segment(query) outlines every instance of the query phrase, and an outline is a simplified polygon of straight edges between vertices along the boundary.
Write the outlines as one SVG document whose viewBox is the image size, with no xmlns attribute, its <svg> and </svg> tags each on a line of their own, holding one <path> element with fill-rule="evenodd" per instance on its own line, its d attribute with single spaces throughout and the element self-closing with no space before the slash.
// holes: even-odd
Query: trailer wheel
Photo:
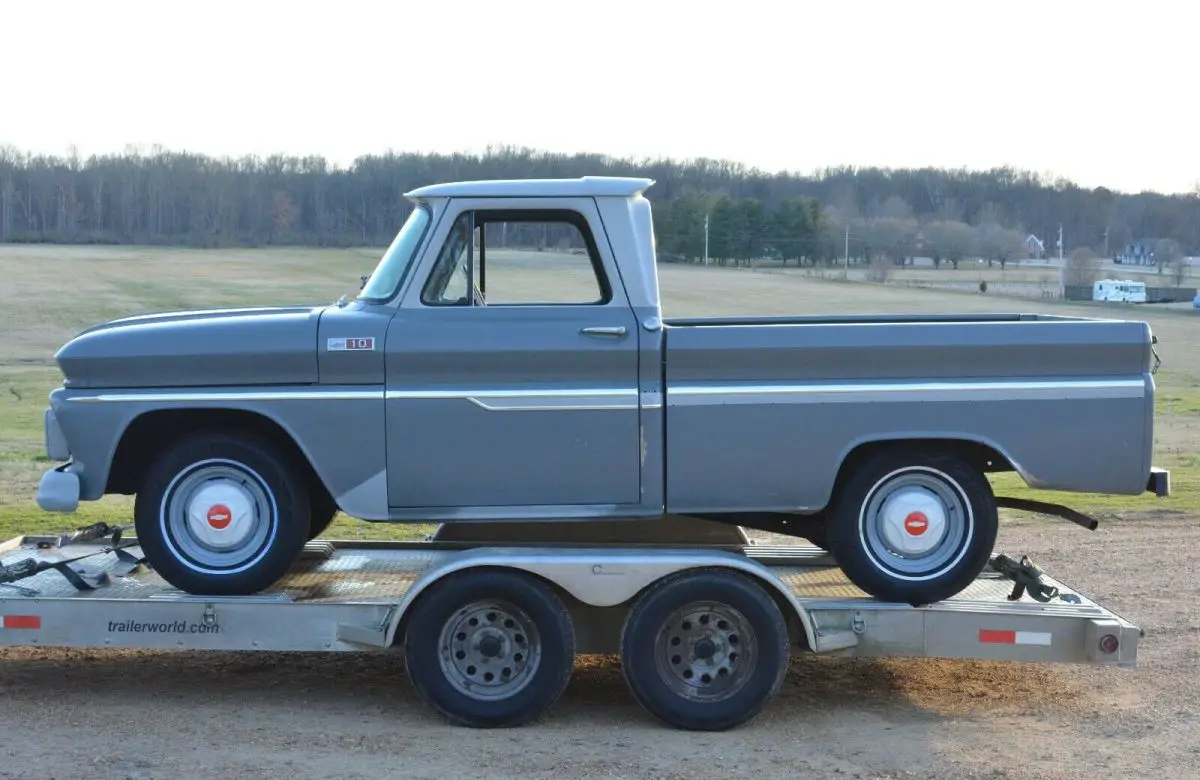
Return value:
<svg viewBox="0 0 1200 780">
<path fill-rule="evenodd" d="M 689 570 L 663 579 L 646 591 L 628 614 L 621 638 L 621 659 L 624 676 L 635 699 L 651 714 L 674 727 L 692 730 L 724 730 L 742 724 L 760 712 L 781 688 L 789 658 L 789 635 L 783 615 L 773 598 L 747 576 L 730 570 Z"/>
<path fill-rule="evenodd" d="M 983 474 L 959 458 L 948 453 L 913 448 L 878 452 L 858 466 L 838 491 L 830 517 L 828 540 L 831 550 L 846 576 L 861 590 L 884 601 L 918 605 L 934 603 L 953 596 L 965 589 L 985 568 L 998 531 L 998 512 L 991 486 Z"/>
<path fill-rule="evenodd" d="M 436 583 L 414 603 L 406 626 L 404 643 L 407 672 L 417 692 L 426 703 L 453 723 L 476 728 L 514 727 L 527 724 L 542 715 L 558 700 L 568 684 L 574 663 L 575 636 L 567 608 L 550 587 L 530 574 L 492 569 L 478 569 L 454 574 Z"/>
<path fill-rule="evenodd" d="M 224 433 L 197 434 L 183 439 L 153 461 L 135 500 L 135 524 L 138 540 L 154 569 L 171 585 L 189 593 L 215 595 L 242 595 L 256 593 L 272 585 L 289 571 L 307 540 L 310 518 L 310 496 L 293 463 L 269 444 L 252 437 Z"/>
</svg>

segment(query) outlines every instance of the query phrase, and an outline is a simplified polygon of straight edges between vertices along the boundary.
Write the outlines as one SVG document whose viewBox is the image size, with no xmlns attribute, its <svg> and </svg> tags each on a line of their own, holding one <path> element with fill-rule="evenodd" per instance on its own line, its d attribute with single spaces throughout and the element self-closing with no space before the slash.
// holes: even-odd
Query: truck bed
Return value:
<svg viewBox="0 0 1200 780">
<path fill-rule="evenodd" d="M 818 512 L 826 507 L 841 463 L 859 447 L 887 440 L 938 440 L 956 442 L 971 462 L 989 471 L 1015 470 L 1034 489 L 1136 495 L 1146 491 L 1151 470 L 1154 393 L 1151 334 L 1146 323 L 1026 314 L 941 315 L 693 319 L 669 320 L 665 333 L 664 385 L 668 508 L 679 514 L 735 512 Z M 727 460 L 713 453 L 737 453 Z"/>
</svg>

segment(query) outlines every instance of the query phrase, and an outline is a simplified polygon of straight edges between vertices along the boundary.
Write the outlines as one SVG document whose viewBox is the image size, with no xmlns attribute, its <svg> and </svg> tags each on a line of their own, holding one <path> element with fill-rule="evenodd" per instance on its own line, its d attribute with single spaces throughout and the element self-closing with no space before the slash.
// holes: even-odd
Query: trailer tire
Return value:
<svg viewBox="0 0 1200 780">
<path fill-rule="evenodd" d="M 575 635 L 567 608 L 551 587 L 532 575 L 520 572 L 486 568 L 457 572 L 430 586 L 411 607 L 404 632 L 404 649 L 407 672 L 416 690 L 424 702 L 454 724 L 477 728 L 520 727 L 540 717 L 560 698 L 570 679 L 575 657 Z"/>
<path fill-rule="evenodd" d="M 983 473 L 953 454 L 922 447 L 881 450 L 857 465 L 838 490 L 831 509 L 828 530 L 828 546 L 848 579 L 858 588 L 880 600 L 917 606 L 939 602 L 960 593 L 984 570 L 993 549 L 998 531 L 998 510 L 991 486 Z"/>
<path fill-rule="evenodd" d="M 790 640 L 786 622 L 776 602 L 763 587 L 744 574 L 724 569 L 687 570 L 658 581 L 639 598 L 627 616 L 621 639 L 621 662 L 626 683 L 641 706 L 663 722 L 681 729 L 715 731 L 733 728 L 756 716 L 781 689 L 790 657 Z"/>
<path fill-rule="evenodd" d="M 310 521 L 310 496 L 297 467 L 283 452 L 254 436 L 226 433 L 205 433 L 189 436 L 176 443 L 152 462 L 135 499 L 135 525 L 138 541 L 154 570 L 175 588 L 197 595 L 249 595 L 268 588 L 287 573 L 307 541 Z"/>
</svg>

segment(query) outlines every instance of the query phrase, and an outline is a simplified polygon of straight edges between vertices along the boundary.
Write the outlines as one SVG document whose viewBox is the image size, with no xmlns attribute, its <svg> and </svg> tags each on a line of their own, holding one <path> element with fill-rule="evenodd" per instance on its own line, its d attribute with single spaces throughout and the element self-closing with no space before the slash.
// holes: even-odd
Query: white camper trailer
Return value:
<svg viewBox="0 0 1200 780">
<path fill-rule="evenodd" d="M 1093 286 L 1093 301 L 1111 301 L 1135 303 L 1143 303 L 1147 302 L 1146 286 L 1144 282 L 1128 280 L 1114 280 L 1107 279 L 1096 281 Z"/>
</svg>

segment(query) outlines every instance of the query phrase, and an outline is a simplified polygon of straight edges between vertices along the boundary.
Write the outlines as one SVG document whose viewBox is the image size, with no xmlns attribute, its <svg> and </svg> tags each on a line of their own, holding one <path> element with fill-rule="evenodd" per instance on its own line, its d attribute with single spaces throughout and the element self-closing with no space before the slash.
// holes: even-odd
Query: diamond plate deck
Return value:
<svg viewBox="0 0 1200 780">
<path fill-rule="evenodd" d="M 779 566 L 771 568 L 798 598 L 805 599 L 873 599 L 851 583 L 841 569 L 834 567 Z M 960 602 L 1007 602 L 1013 587 L 1012 581 L 993 574 L 984 574 L 949 601 Z M 1038 603 L 1026 593 L 1019 601 L 1031 603 Z M 1061 588 L 1066 593 L 1069 589 Z"/>
<path fill-rule="evenodd" d="M 415 550 L 337 550 L 329 544 L 309 545 L 293 569 L 262 597 L 285 595 L 291 601 L 323 603 L 365 603 L 398 601 L 418 578 L 443 552 Z M 180 593 L 149 568 L 142 566 L 128 577 L 113 576 L 99 589 L 88 591 L 77 591 L 58 571 L 48 570 L 10 585 L 0 585 L 0 598 L 7 597 L 137 599 L 169 597 Z M 81 546 L 43 550 L 33 547 L 19 547 L 0 555 L 0 563 L 10 565 L 30 556 L 46 562 L 65 560 L 104 548 Z M 71 565 L 73 569 L 91 575 L 110 573 L 122 564 L 114 554 L 102 554 Z M 132 547 L 129 552 L 140 555 L 140 548 Z"/>
<path fill-rule="evenodd" d="M 411 543 L 399 545 L 311 542 L 290 572 L 271 589 L 258 596 L 304 603 L 375 603 L 399 601 L 424 571 L 456 551 Z M 747 548 L 748 555 L 768 565 L 800 600 L 874 600 L 852 584 L 826 554 L 812 547 L 780 548 Z M 11 585 L 0 585 L 0 597 L 29 596 L 44 598 L 162 599 L 182 595 L 144 565 L 128 577 L 111 577 L 108 583 L 93 591 L 78 591 L 57 571 L 49 570 Z M 1013 583 L 997 574 L 987 572 L 946 603 L 1006 603 Z M 41 549 L 28 544 L 4 547 L 0 561 L 7 566 L 29 556 L 46 561 L 61 560 L 105 549 L 100 546 L 81 545 L 62 548 Z M 115 555 L 103 553 L 71 567 L 91 574 L 110 572 L 121 564 Z M 1073 590 L 1048 578 L 1051 584 L 1058 585 L 1063 593 L 1074 594 Z M 1019 603 L 1038 604 L 1026 593 Z M 135 546 L 130 552 L 141 553 Z"/>
</svg>

